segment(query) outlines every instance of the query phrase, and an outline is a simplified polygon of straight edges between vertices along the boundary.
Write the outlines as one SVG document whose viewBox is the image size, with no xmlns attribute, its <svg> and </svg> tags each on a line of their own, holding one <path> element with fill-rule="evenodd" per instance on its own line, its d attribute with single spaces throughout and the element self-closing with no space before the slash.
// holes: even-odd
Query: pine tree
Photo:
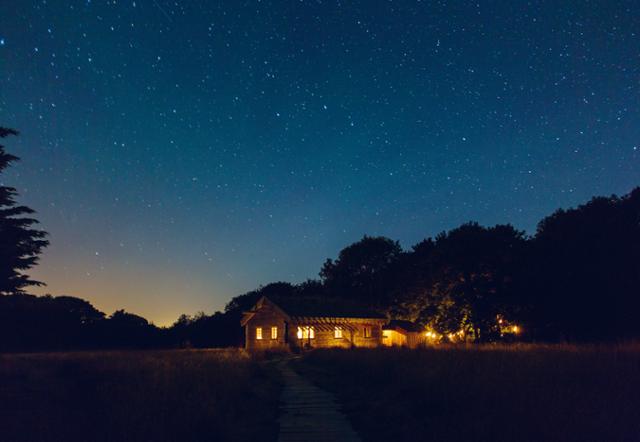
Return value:
<svg viewBox="0 0 640 442">
<path fill-rule="evenodd" d="M 49 243 L 45 238 L 48 233 L 32 228 L 38 221 L 28 216 L 35 212 L 31 208 L 16 204 L 17 192 L 16 188 L 0 185 L 0 294 L 17 294 L 24 293 L 24 288 L 33 285 L 43 286 L 44 283 L 30 279 L 24 272 L 32 267 L 38 262 L 40 253 Z M 19 158 L 5 152 L 4 146 L 0 144 L 0 173 Z M 8 128 L 0 127 L 0 139 L 13 135 L 18 135 L 17 131 Z"/>
</svg>

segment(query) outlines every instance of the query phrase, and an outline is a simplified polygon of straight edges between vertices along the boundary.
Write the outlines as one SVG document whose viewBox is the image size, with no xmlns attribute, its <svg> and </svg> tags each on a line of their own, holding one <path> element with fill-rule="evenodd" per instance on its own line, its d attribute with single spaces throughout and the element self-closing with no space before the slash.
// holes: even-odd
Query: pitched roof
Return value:
<svg viewBox="0 0 640 442">
<path fill-rule="evenodd" d="M 323 297 L 300 297 L 296 298 L 288 297 L 271 297 L 267 299 L 278 307 L 290 317 L 317 317 L 340 318 L 379 319 L 387 319 L 384 315 L 378 313 L 366 307 L 342 300 Z"/>
<path fill-rule="evenodd" d="M 291 316 L 298 317 L 323 317 L 352 318 L 385 319 L 385 316 L 375 312 L 370 309 L 355 304 L 337 300 L 312 298 L 308 299 L 293 299 L 289 299 L 275 300 L 273 301 Z"/>
<path fill-rule="evenodd" d="M 251 311 L 243 312 L 243 317 L 240 322 L 242 326 L 246 325 L 265 302 L 269 303 L 275 307 L 288 319 L 295 318 L 340 318 L 363 319 L 372 319 L 386 321 L 386 316 L 359 305 L 341 300 L 329 298 L 303 297 L 298 298 L 282 297 L 270 297 L 262 296 L 257 302 Z"/>
<path fill-rule="evenodd" d="M 388 324 L 384 326 L 384 329 L 390 330 L 399 329 L 403 330 L 406 332 L 420 332 L 424 331 L 424 328 L 417 324 L 413 322 L 405 320 L 391 320 Z"/>
</svg>

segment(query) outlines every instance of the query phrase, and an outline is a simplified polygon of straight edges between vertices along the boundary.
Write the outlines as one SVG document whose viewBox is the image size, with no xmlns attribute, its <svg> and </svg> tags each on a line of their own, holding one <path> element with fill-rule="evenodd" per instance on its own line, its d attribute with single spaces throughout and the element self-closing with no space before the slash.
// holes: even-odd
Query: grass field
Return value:
<svg viewBox="0 0 640 442">
<path fill-rule="evenodd" d="M 208 351 L 89 352 L 18 355 L 0 355 L 0 438 L 3 442 L 74 441 L 264 441 L 275 440 L 277 435 L 277 404 L 280 388 L 276 376 L 267 367 L 238 350 L 214 350 Z"/>
<path fill-rule="evenodd" d="M 640 347 L 511 346 L 409 350 L 396 349 L 322 350 L 309 353 L 297 365 L 297 369 L 323 387 L 336 393 L 344 405 L 344 409 L 365 441 L 640 441 Z"/>
</svg>

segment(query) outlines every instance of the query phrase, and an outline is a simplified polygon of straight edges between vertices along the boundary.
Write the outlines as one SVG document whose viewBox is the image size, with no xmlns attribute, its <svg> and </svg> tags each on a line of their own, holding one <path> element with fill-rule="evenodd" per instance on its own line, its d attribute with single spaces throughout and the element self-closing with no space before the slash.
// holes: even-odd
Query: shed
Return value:
<svg viewBox="0 0 640 442">
<path fill-rule="evenodd" d="M 383 327 L 383 345 L 388 346 L 402 346 L 412 348 L 427 344 L 427 340 L 424 328 L 410 321 L 402 320 L 392 320 Z"/>
</svg>

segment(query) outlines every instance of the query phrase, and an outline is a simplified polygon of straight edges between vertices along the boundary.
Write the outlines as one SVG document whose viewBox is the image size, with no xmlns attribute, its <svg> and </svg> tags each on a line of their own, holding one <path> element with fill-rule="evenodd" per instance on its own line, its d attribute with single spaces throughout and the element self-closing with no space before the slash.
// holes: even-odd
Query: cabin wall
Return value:
<svg viewBox="0 0 640 442">
<path fill-rule="evenodd" d="M 407 335 L 407 346 L 410 348 L 415 348 L 426 345 L 427 341 L 426 337 L 424 333 L 414 332 L 409 332 Z"/>
<path fill-rule="evenodd" d="M 408 340 L 406 335 L 395 330 L 387 329 L 389 330 L 383 330 L 383 344 L 386 346 L 408 346 Z"/>
<path fill-rule="evenodd" d="M 368 324 L 363 324 L 359 326 L 354 336 L 354 340 L 353 341 L 356 347 L 376 347 L 382 344 L 382 323 L 370 323 Z M 364 337 L 364 325 L 370 326 L 372 333 L 371 337 Z"/>
<path fill-rule="evenodd" d="M 332 330 L 322 330 L 312 324 L 306 324 L 301 324 L 302 327 L 308 326 L 314 326 L 314 333 L 315 337 L 311 339 L 306 338 L 300 339 L 297 336 L 297 330 L 298 324 L 294 324 L 290 327 L 289 334 L 289 339 L 292 347 L 297 348 L 304 348 L 309 345 L 314 348 L 326 348 L 335 347 L 350 348 L 351 344 L 347 337 L 346 330 L 343 338 L 335 338 L 334 331 Z"/>
<path fill-rule="evenodd" d="M 266 302 L 245 325 L 245 348 L 251 350 L 280 350 L 289 348 L 285 336 L 285 319 L 279 311 Z M 271 339 L 271 327 L 278 327 L 277 338 Z M 257 339 L 257 328 L 262 327 L 262 339 Z"/>
<path fill-rule="evenodd" d="M 417 332 L 400 331 L 391 329 L 383 330 L 383 344 L 386 346 L 402 346 L 410 348 L 416 348 L 427 344 L 426 336 L 423 333 Z"/>
<path fill-rule="evenodd" d="M 349 323 L 348 327 L 356 329 L 352 333 L 345 324 L 343 328 L 343 338 L 335 338 L 335 336 L 333 328 L 325 329 L 327 324 L 321 326 L 312 322 L 300 322 L 298 323 L 292 323 L 289 329 L 289 341 L 294 348 L 303 348 L 310 346 L 313 348 L 329 348 L 333 347 L 350 348 L 353 346 L 360 347 L 376 347 L 382 345 L 382 323 Z M 313 326 L 315 335 L 314 339 L 298 339 L 297 334 L 297 330 L 298 326 L 302 327 Z M 371 337 L 364 337 L 364 327 L 367 326 L 371 328 Z"/>
</svg>

